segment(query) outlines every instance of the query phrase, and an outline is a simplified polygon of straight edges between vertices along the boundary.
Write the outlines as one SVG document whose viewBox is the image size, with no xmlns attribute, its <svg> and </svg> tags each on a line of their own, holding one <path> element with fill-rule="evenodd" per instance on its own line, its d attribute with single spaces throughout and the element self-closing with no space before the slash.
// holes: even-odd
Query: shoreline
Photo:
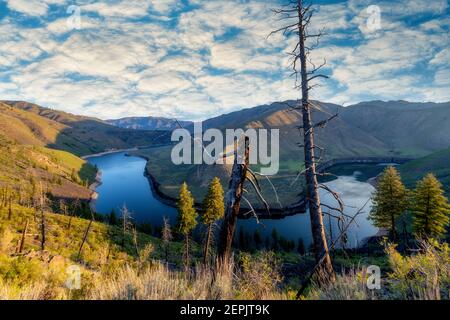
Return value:
<svg viewBox="0 0 450 320">
<path fill-rule="evenodd" d="M 97 191 L 95 190 L 102 184 L 101 177 L 101 172 L 99 169 L 96 174 L 95 180 L 90 186 L 89 184 L 89 188 L 92 192 L 90 197 L 89 204 L 90 209 L 94 212 L 96 212 L 95 208 L 96 200 L 97 200 L 99 195 Z"/>
<path fill-rule="evenodd" d="M 133 148 L 125 149 L 118 149 L 110 150 L 98 153 L 86 155 L 79 158 L 86 160 L 90 158 L 98 157 L 110 154 L 125 152 L 136 151 L 140 149 L 137 147 Z"/>
<path fill-rule="evenodd" d="M 306 205 L 306 198 L 303 197 L 298 201 L 282 209 L 278 208 L 273 208 L 270 210 L 271 214 L 268 214 L 265 209 L 254 209 L 258 215 L 258 218 L 263 219 L 275 220 L 298 214 L 305 214 L 307 210 Z M 177 199 L 164 193 L 160 189 L 161 184 L 157 181 L 156 177 L 151 174 L 148 169 L 147 164 L 150 160 L 148 157 L 140 154 L 132 154 L 126 153 L 125 156 L 134 156 L 145 160 L 146 162 L 143 173 L 149 182 L 152 194 L 159 201 L 164 204 L 173 208 L 177 207 Z M 398 158 L 366 158 L 363 157 L 359 158 L 335 159 L 326 162 L 318 166 L 317 171 L 319 172 L 323 172 L 334 165 L 339 164 L 370 163 L 380 163 L 380 160 L 389 160 L 394 163 L 404 163 L 412 159 Z M 96 181 L 89 187 L 93 192 L 90 202 L 90 206 L 95 210 L 95 202 L 99 194 L 95 191 L 97 187 L 101 185 L 101 171 L 97 174 Z M 83 157 L 86 159 L 115 153 L 136 151 L 140 149 L 136 147 L 137 148 L 125 149 L 121 149 L 113 150 L 86 156 Z M 367 182 L 375 187 L 376 180 L 378 176 L 369 179 Z M 195 208 L 201 211 L 202 207 L 201 203 L 195 203 Z M 254 215 L 240 216 L 239 219 L 250 219 Z M 242 207 L 240 212 L 244 213 L 249 212 Z"/>
</svg>

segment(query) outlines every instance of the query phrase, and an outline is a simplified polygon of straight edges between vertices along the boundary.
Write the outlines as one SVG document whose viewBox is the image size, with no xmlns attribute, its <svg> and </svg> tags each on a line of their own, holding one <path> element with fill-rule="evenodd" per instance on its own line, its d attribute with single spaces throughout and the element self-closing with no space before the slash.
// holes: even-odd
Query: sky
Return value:
<svg viewBox="0 0 450 320">
<path fill-rule="evenodd" d="M 279 34 L 268 37 L 269 33 L 283 25 L 271 9 L 277 8 L 285 1 L 279 0 L 54 0 L 0 0 L 0 100 L 22 100 L 73 113 L 109 119 L 131 116 L 161 116 L 189 120 L 201 120 L 240 109 L 300 97 L 291 74 L 289 53 L 296 39 Z M 324 28 L 326 34 L 311 54 L 312 61 L 320 65 L 326 58 L 327 64 L 323 71 L 330 79 L 318 79 L 319 86 L 312 91 L 312 98 L 344 105 L 349 105 L 368 100 L 396 100 L 444 102 L 450 100 L 450 11 L 448 0 L 399 0 L 395 1 L 357 0 L 344 1 L 330 0 L 313 0 L 315 13 L 311 23 L 311 32 Z"/>
</svg>

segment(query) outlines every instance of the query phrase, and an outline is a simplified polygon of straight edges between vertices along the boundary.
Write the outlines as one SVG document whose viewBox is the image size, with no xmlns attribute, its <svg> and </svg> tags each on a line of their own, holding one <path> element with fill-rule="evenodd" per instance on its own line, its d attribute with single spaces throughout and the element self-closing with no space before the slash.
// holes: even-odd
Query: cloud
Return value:
<svg viewBox="0 0 450 320">
<path fill-rule="evenodd" d="M 81 30 L 68 28 L 66 7 L 71 3 L 63 0 L 27 1 L 9 0 L 7 7 L 26 16 L 39 17 L 40 23 L 31 27 L 22 21 L 8 16 L 0 21 L 0 71 L 0 94 L 2 99 L 16 99 L 27 100 L 66 111 L 105 118 L 146 115 L 165 116 L 197 120 L 255 105 L 300 97 L 291 77 L 287 53 L 295 41 L 278 34 L 267 38 L 268 34 L 281 25 L 270 9 L 278 6 L 278 1 L 202 0 L 191 0 L 187 3 L 173 0 L 142 0 L 80 1 L 81 15 Z M 311 92 L 312 98 L 347 104 L 370 99 L 398 99 L 443 101 L 450 91 L 448 63 L 450 41 L 446 32 L 450 24 L 450 18 L 444 13 L 447 4 L 439 0 L 427 6 L 420 1 L 413 1 L 407 12 L 402 13 L 401 7 L 406 7 L 406 2 L 375 1 L 381 10 L 381 29 L 374 31 L 367 29 L 367 6 L 372 5 L 374 1 L 350 1 L 344 3 L 322 4 L 313 20 L 312 33 L 324 26 L 328 34 L 311 56 L 316 65 L 328 60 L 324 71 L 332 78 Z M 406 18 L 421 14 L 421 20 L 412 24 Z"/>
<path fill-rule="evenodd" d="M 9 9 L 32 16 L 41 16 L 46 14 L 48 9 L 48 5 L 44 2 L 46 1 L 34 0 L 7 0 L 7 4 L 9 8 Z"/>
</svg>

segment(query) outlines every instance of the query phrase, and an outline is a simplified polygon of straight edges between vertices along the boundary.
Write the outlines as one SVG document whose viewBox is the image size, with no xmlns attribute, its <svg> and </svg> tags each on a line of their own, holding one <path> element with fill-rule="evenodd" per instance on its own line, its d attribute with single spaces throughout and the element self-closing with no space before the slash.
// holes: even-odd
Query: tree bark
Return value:
<svg viewBox="0 0 450 320">
<path fill-rule="evenodd" d="M 249 164 L 249 138 L 245 136 L 244 141 L 243 159 L 239 162 L 237 144 L 235 144 L 234 156 L 235 156 L 231 177 L 229 185 L 229 189 L 225 197 L 225 210 L 224 219 L 221 227 L 218 250 L 218 256 L 219 264 L 224 264 L 228 262 L 231 257 L 232 249 L 232 244 L 238 215 L 239 215 L 241 199 L 242 198 L 243 188 L 247 173 L 247 169 Z"/>
<path fill-rule="evenodd" d="M 320 199 L 318 182 L 316 172 L 314 134 L 314 128 L 312 123 L 311 110 L 309 100 L 309 88 L 307 66 L 307 60 L 305 48 L 305 31 L 303 25 L 302 0 L 298 0 L 299 28 L 299 47 L 300 53 L 299 57 L 301 64 L 301 72 L 302 110 L 304 137 L 304 147 L 306 186 L 306 195 L 308 200 L 315 257 L 316 262 L 320 262 L 325 255 L 321 267 L 321 274 L 329 279 L 334 278 L 334 272 L 329 254 L 325 231 L 323 220 L 323 216 Z"/>
<path fill-rule="evenodd" d="M 83 247 L 87 239 L 91 226 L 93 222 L 93 220 L 91 219 L 86 230 L 81 244 L 78 253 L 77 257 L 78 261 L 80 259 Z"/>
<path fill-rule="evenodd" d="M 204 257 L 203 261 L 204 265 L 207 265 L 208 259 L 209 248 L 211 239 L 212 228 L 212 224 L 211 222 L 208 226 L 207 236 L 206 239 L 204 251 Z"/>
<path fill-rule="evenodd" d="M 45 213 L 43 209 L 41 209 L 41 222 L 40 226 L 41 230 L 41 250 L 43 251 L 45 250 L 46 236 L 45 217 Z"/>
<path fill-rule="evenodd" d="M 28 233 L 29 219 L 27 219 L 25 225 L 25 226 L 22 233 L 20 244 L 18 249 L 18 253 L 22 253 L 24 247 L 27 231 Z"/>
<path fill-rule="evenodd" d="M 187 271 L 189 268 L 190 259 L 189 258 L 189 234 L 185 234 L 185 270 Z"/>
</svg>

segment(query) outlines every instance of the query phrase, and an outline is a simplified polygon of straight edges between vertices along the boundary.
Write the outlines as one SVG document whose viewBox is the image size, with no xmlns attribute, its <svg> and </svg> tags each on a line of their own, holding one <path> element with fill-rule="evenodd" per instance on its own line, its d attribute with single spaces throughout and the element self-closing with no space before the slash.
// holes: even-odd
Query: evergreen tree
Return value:
<svg viewBox="0 0 450 320">
<path fill-rule="evenodd" d="M 114 209 L 112 209 L 110 214 L 109 217 L 109 224 L 112 225 L 116 225 L 118 224 L 118 220 L 117 215 Z"/>
<path fill-rule="evenodd" d="M 205 243 L 204 250 L 204 264 L 208 263 L 207 262 L 209 249 L 210 246 L 213 228 L 215 222 L 223 217 L 224 213 L 224 192 L 219 178 L 215 177 L 211 182 L 206 196 L 203 203 L 203 207 L 202 222 L 207 226 L 207 230 Z"/>
<path fill-rule="evenodd" d="M 277 229 L 273 228 L 275 229 L 272 229 L 271 238 L 272 236 L 272 246 L 273 250 L 277 251 L 279 248 L 279 235 Z"/>
<path fill-rule="evenodd" d="M 256 230 L 255 231 L 253 236 L 253 240 L 255 244 L 256 249 L 259 250 L 261 247 L 263 241 L 260 233 L 258 229 Z"/>
<path fill-rule="evenodd" d="M 400 176 L 398 172 L 394 167 L 391 166 L 386 168 L 378 182 L 376 190 L 373 197 L 373 205 L 369 217 L 374 223 L 374 225 L 380 228 L 385 228 L 389 229 L 392 237 L 395 241 L 397 235 L 396 226 L 396 219 L 404 213 L 408 206 L 408 191 L 403 184 Z"/>
<path fill-rule="evenodd" d="M 306 252 L 304 243 L 303 238 L 299 238 L 298 240 L 298 244 L 297 249 L 298 253 L 303 256 Z"/>
<path fill-rule="evenodd" d="M 449 223 L 450 206 L 446 197 L 445 197 L 442 185 L 433 174 L 429 174 L 418 182 L 414 193 L 413 218 L 413 223 L 414 233 L 419 236 L 423 237 L 442 238 L 446 233 L 446 228 Z"/>
<path fill-rule="evenodd" d="M 184 236 L 185 240 L 185 264 L 186 270 L 189 266 L 189 236 L 192 231 L 197 225 L 197 218 L 198 214 L 194 207 L 194 200 L 192 195 L 188 188 L 187 184 L 183 183 L 180 189 L 178 204 L 178 213 L 179 211 L 178 220 L 178 228 L 180 233 Z"/>
</svg>

